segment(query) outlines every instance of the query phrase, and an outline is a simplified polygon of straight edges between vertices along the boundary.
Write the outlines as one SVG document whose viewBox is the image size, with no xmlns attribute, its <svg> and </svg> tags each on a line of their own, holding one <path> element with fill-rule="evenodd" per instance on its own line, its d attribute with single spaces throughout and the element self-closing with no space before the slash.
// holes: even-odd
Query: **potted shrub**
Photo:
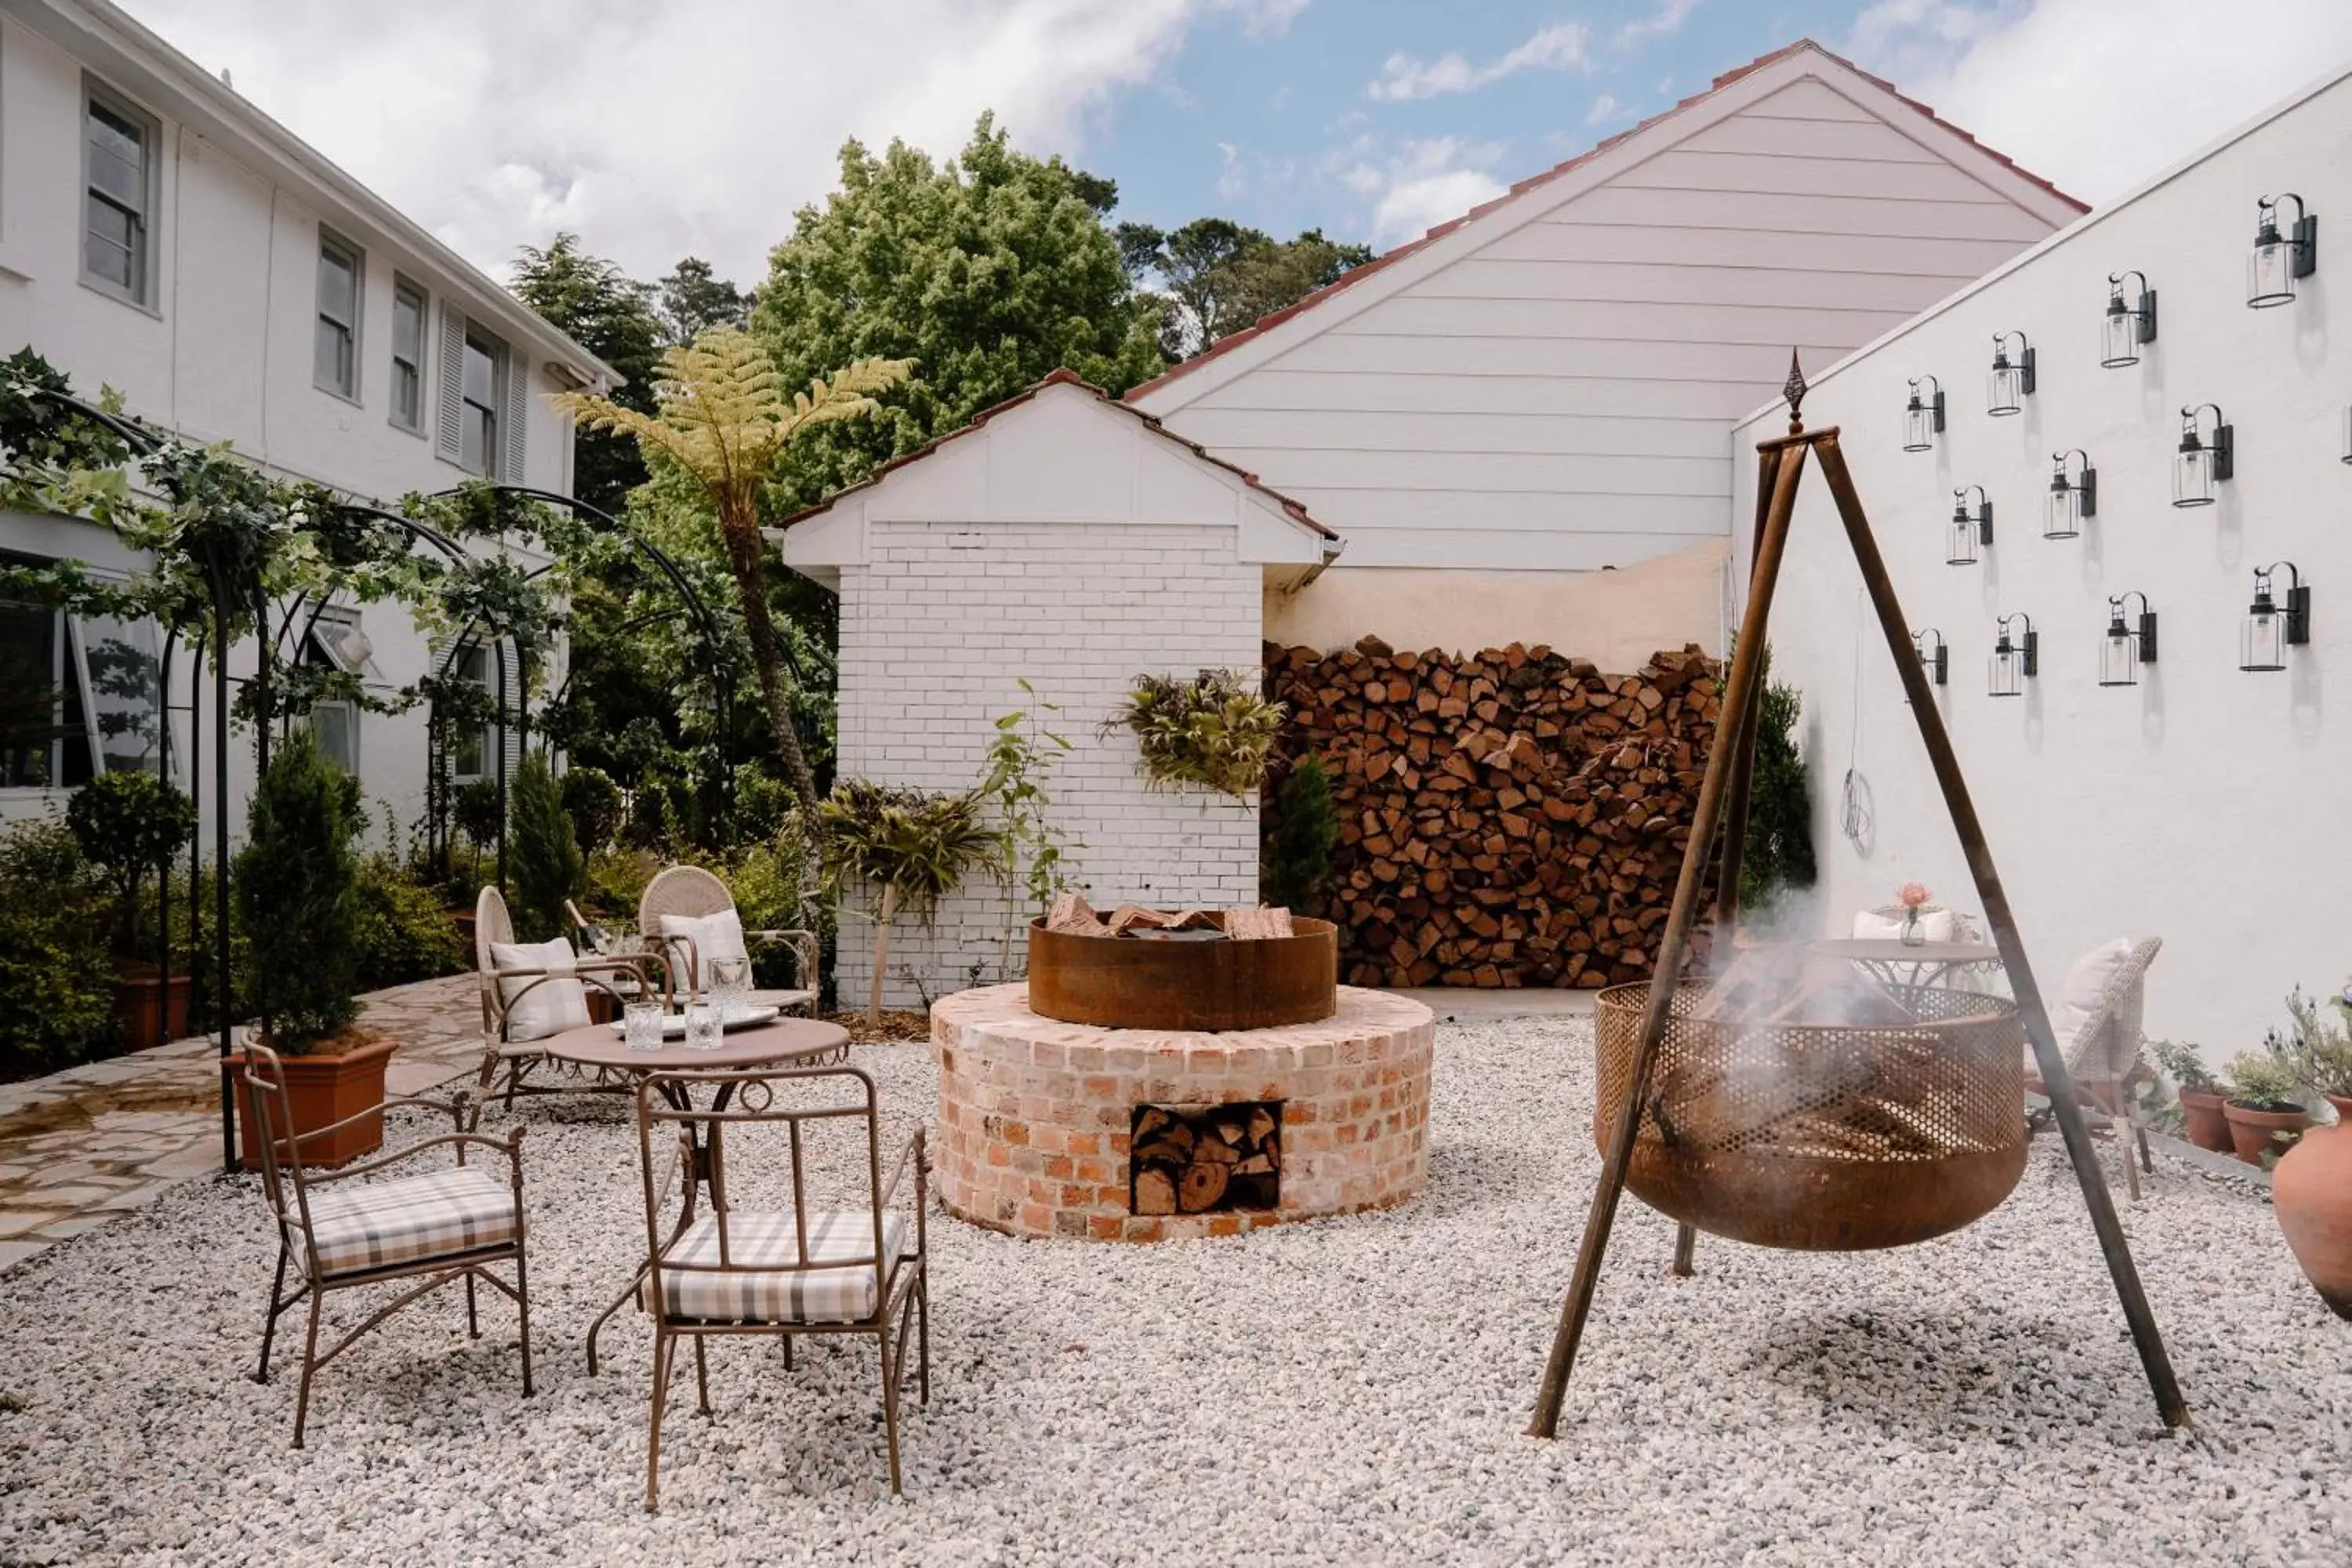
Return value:
<svg viewBox="0 0 2352 1568">
<path fill-rule="evenodd" d="M 2234 1149 L 2223 1110 L 2227 1097 L 2219 1082 L 2206 1068 L 2193 1043 L 2156 1040 L 2148 1042 L 2148 1051 L 2174 1084 L 2188 1141 L 2199 1148 L 2216 1152 L 2231 1152 Z"/>
<path fill-rule="evenodd" d="M 257 1038 L 281 1057 L 296 1139 L 376 1106 L 383 1100 L 386 1066 L 395 1043 L 357 1026 L 361 903 L 353 840 L 362 827 L 357 785 L 320 755 L 308 733 L 299 731 L 281 742 L 257 787 L 249 808 L 247 846 L 237 858 L 233 889 L 249 953 L 248 973 Z M 299 1143 L 304 1164 L 340 1165 L 374 1151 L 382 1142 L 381 1112 Z M 245 1163 L 259 1167 L 259 1131 L 247 1113 L 242 1122 Z"/>
<path fill-rule="evenodd" d="M 2310 1124 L 2306 1108 L 2293 1099 L 2298 1089 L 2290 1063 L 2276 1051 L 2267 1049 L 2234 1057 L 2224 1070 L 2230 1094 L 2223 1109 L 2237 1159 L 2259 1166 L 2265 1153 L 2276 1150 L 2278 1133 L 2298 1134 Z"/>
<path fill-rule="evenodd" d="M 115 971 L 115 1018 L 125 1046 L 133 1049 L 161 1044 L 186 1036 L 193 976 L 183 969 L 172 974 L 167 987 L 145 941 L 142 917 L 142 886 L 193 839 L 196 829 L 194 806 L 185 794 L 150 774 L 116 771 L 98 776 L 73 795 L 67 808 L 67 823 L 87 858 L 105 870 L 115 907 L 111 946 Z"/>
</svg>

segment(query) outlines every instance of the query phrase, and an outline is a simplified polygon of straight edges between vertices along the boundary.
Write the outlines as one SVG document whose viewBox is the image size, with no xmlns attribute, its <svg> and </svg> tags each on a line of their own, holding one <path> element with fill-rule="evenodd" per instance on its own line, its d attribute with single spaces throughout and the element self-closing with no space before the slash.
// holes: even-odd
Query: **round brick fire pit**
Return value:
<svg viewBox="0 0 2352 1568">
<path fill-rule="evenodd" d="M 1061 1023 L 1031 1011 L 1024 984 L 960 992 L 932 1005 L 932 1037 L 941 1066 L 936 1183 L 948 1209 L 963 1219 L 1017 1235 L 1138 1241 L 1235 1233 L 1259 1226 L 1391 1205 L 1416 1194 L 1425 1184 L 1433 1016 L 1424 1005 L 1381 992 L 1340 986 L 1336 1014 L 1314 1023 L 1223 1033 L 1173 1033 Z"/>
</svg>

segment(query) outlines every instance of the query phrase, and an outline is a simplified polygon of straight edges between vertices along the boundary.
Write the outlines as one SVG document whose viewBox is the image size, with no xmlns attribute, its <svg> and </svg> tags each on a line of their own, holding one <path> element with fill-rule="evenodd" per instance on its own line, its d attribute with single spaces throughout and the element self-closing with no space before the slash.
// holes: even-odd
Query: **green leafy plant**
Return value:
<svg viewBox="0 0 2352 1568">
<path fill-rule="evenodd" d="M 0 833 L 0 1080 L 46 1071 L 86 1058 L 106 1044 L 111 1026 L 114 976 L 107 959 L 110 900 L 71 832 L 54 817 L 17 824 Z"/>
<path fill-rule="evenodd" d="M 469 966 L 471 958 L 443 906 L 437 890 L 414 879 L 388 855 L 361 857 L 356 865 L 355 984 L 363 992 L 457 973 Z"/>
<path fill-rule="evenodd" d="M 474 780 L 457 792 L 452 815 L 456 828 L 466 837 L 469 848 L 468 881 L 479 883 L 482 852 L 496 843 L 506 823 L 505 808 L 508 803 L 502 799 L 499 784 L 495 778 L 486 777 Z"/>
<path fill-rule="evenodd" d="M 1758 675 L 1761 680 L 1751 791 L 1740 865 L 1739 895 L 1741 906 L 1762 915 L 1783 890 L 1813 887 L 1818 876 L 1811 837 L 1811 814 L 1808 770 L 1796 743 L 1795 730 L 1801 712 L 1802 694 L 1794 687 L 1769 679 L 1771 655 L 1768 646 Z"/>
<path fill-rule="evenodd" d="M 570 816 L 563 808 L 561 789 L 543 752 L 534 751 L 524 757 L 512 783 L 509 868 L 512 911 L 518 933 L 524 941 L 543 942 L 566 934 L 569 922 L 564 902 L 582 891 L 584 867 Z"/>
<path fill-rule="evenodd" d="M 2273 1033 L 2270 1049 L 2292 1061 L 2297 1080 L 2337 1098 L 2352 1097 L 2352 987 L 2324 1003 L 2304 994 L 2298 986 L 2286 1000 L 2292 1021 L 2288 1035 L 2282 1037 Z"/>
<path fill-rule="evenodd" d="M 1050 818 L 1052 802 L 1045 789 L 1054 766 L 1073 749 L 1068 740 L 1047 726 L 1060 706 L 1038 699 L 1029 707 L 997 717 L 978 791 L 992 807 L 1003 841 L 1003 865 L 1001 878 L 1007 900 L 999 972 L 1009 979 L 1016 973 L 1013 955 L 1016 927 L 1022 924 L 1023 892 L 1029 910 L 1042 913 L 1068 884 L 1065 852 L 1074 846 Z M 1034 687 L 1024 678 L 1017 682 L 1024 695 L 1036 699 Z"/>
<path fill-rule="evenodd" d="M 2284 1112 L 2302 1109 L 2293 1097 L 2299 1091 L 2292 1063 L 2274 1051 L 2265 1050 L 2239 1054 L 2225 1066 L 2224 1076 L 2230 1103 L 2242 1109 L 2262 1111 Z"/>
<path fill-rule="evenodd" d="M 624 805 L 621 790 L 607 773 L 592 766 L 575 763 L 565 772 L 561 784 L 562 805 L 572 821 L 577 844 L 584 850 L 593 851 L 611 844 L 622 822 Z"/>
<path fill-rule="evenodd" d="M 866 1013 L 867 1024 L 878 1026 L 890 927 L 898 913 L 911 912 L 928 921 L 942 900 L 977 870 L 1001 876 L 1003 860 L 1002 833 L 985 824 L 982 798 L 976 793 L 936 795 L 852 779 L 839 784 L 819 808 L 824 870 L 836 889 L 849 884 L 865 884 L 878 892 L 873 976 Z"/>
<path fill-rule="evenodd" d="M 77 790 L 67 805 L 66 822 L 87 859 L 104 868 L 110 879 L 116 906 L 115 953 L 121 958 L 132 956 L 140 929 L 140 886 L 152 875 L 159 873 L 168 858 L 187 846 L 196 832 L 196 812 L 192 799 L 173 785 L 147 773 L 109 771 Z"/>
<path fill-rule="evenodd" d="M 2219 1082 L 2206 1067 L 2200 1053 L 2194 1043 L 2156 1039 L 2147 1042 L 2147 1052 L 2178 1089 L 2207 1092 L 2219 1092 Z"/>
<path fill-rule="evenodd" d="M 1329 777 L 1318 755 L 1308 753 L 1293 764 L 1276 790 L 1275 819 L 1270 834 L 1263 881 L 1266 902 L 1310 916 L 1320 915 L 1332 874 L 1332 858 L 1340 830 Z"/>
<path fill-rule="evenodd" d="M 237 858 L 233 882 L 237 909 L 250 953 L 250 995 L 267 1043 L 283 1054 L 300 1055 L 333 1048 L 358 1015 L 360 898 L 353 839 L 362 826 L 356 785 L 320 754 L 308 732 L 297 731 L 277 748 L 249 805 L 247 846 Z"/>
<path fill-rule="evenodd" d="M 798 806 L 790 784 L 756 767 L 740 769 L 735 776 L 734 825 L 737 835 L 745 841 L 757 842 L 771 839 L 782 831 Z"/>
<path fill-rule="evenodd" d="M 1260 788 L 1265 775 L 1268 756 L 1286 710 L 1283 703 L 1265 698 L 1244 673 L 1228 670 L 1205 670 L 1192 679 L 1155 675 L 1139 677 L 1125 700 L 1101 728 L 1106 735 L 1123 727 L 1137 738 L 1141 773 L 1152 787 L 1171 788 L 1192 784 L 1245 799 Z"/>
</svg>

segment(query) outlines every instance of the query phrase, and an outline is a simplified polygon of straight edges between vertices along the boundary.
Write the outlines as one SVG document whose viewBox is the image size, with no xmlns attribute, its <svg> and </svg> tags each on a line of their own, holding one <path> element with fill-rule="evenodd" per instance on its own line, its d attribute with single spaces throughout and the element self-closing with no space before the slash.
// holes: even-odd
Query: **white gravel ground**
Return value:
<svg viewBox="0 0 2352 1568">
<path fill-rule="evenodd" d="M 585 1376 L 579 1337 L 643 1247 L 633 1136 L 616 1101 L 541 1102 L 526 1142 L 541 1389 L 520 1398 L 509 1309 L 485 1305 L 487 1337 L 469 1345 L 454 1293 L 395 1320 L 321 1375 L 306 1452 L 287 1450 L 293 1386 L 246 1381 L 273 1258 L 261 1201 L 248 1182 L 201 1181 L 0 1279 L 0 1563 L 2352 1563 L 2352 1332 L 2307 1290 L 2258 1197 L 2168 1166 L 2127 1223 L 2204 1441 L 2162 1436 L 2055 1139 L 2044 1139 L 2019 1191 L 1996 1215 L 1946 1241 L 1880 1256 L 1797 1256 L 1703 1241 L 1696 1279 L 1664 1278 L 1671 1227 L 1628 1204 L 1559 1442 L 1521 1436 L 1598 1164 L 1589 1142 L 1590 1026 L 1535 1020 L 1441 1030 L 1429 1193 L 1399 1211 L 1154 1247 L 1012 1241 L 933 1215 L 934 1402 L 906 1423 L 907 1499 L 888 1496 L 870 1349 L 817 1345 L 787 1374 L 771 1343 L 740 1341 L 715 1351 L 715 1424 L 675 1411 L 667 1428 L 664 1512 L 640 1512 L 650 1333 L 621 1319 L 604 1377 Z M 926 1049 L 860 1049 L 899 1106 L 927 1110 L 934 1078 Z"/>
</svg>

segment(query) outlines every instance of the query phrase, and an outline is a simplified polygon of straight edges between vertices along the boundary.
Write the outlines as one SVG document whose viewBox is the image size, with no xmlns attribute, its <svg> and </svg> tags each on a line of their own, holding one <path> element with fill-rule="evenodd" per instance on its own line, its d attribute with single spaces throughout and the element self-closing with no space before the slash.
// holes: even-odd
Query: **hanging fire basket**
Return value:
<svg viewBox="0 0 2352 1568">
<path fill-rule="evenodd" d="M 1678 989 L 1666 1021 L 1625 1183 L 1648 1205 L 1709 1234 L 1752 1245 L 1803 1250 L 1863 1250 L 1909 1245 L 1959 1229 L 1995 1209 L 2017 1184 L 2027 1159 L 2027 1131 L 2021 1110 L 2025 1039 L 2015 1005 L 2007 998 L 1932 986 L 1886 988 L 1886 994 L 1919 1021 L 1897 1026 L 1811 1025 L 1694 1016 L 1709 988 L 1694 983 Z M 1595 1005 L 1599 1089 L 1593 1136 L 1606 1152 L 1609 1112 L 1622 1103 L 1639 1047 L 1648 984 L 1604 989 Z"/>
</svg>

